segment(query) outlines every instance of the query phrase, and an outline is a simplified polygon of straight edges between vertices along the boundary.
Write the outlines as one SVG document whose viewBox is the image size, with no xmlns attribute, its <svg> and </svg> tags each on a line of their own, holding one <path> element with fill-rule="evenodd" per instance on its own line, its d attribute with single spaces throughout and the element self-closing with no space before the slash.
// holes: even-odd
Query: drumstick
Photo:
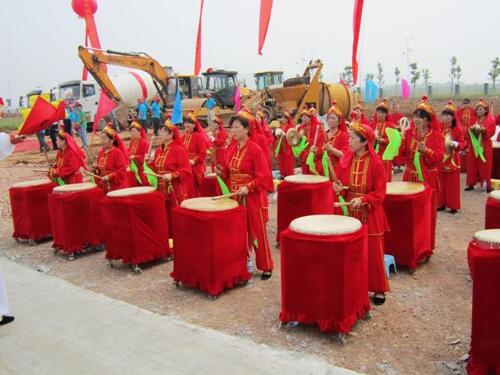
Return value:
<svg viewBox="0 0 500 375">
<path fill-rule="evenodd" d="M 233 193 L 222 195 L 212 197 L 211 199 L 215 201 L 216 200 L 218 200 L 226 198 L 230 198 L 239 195 L 237 194 L 239 193 L 235 192 Z"/>
<path fill-rule="evenodd" d="M 86 170 L 82 167 L 81 169 L 80 167 L 80 172 L 87 175 L 92 176 L 92 177 L 102 179 L 102 177 L 93 173 L 90 173 L 92 172 Z"/>
</svg>

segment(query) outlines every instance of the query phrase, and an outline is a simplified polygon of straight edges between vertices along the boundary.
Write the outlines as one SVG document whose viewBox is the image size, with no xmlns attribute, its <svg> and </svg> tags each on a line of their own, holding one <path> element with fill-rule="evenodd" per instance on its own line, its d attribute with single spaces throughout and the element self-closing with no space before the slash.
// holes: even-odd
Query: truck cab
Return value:
<svg viewBox="0 0 500 375">
<path fill-rule="evenodd" d="M 254 73 L 256 87 L 257 91 L 262 91 L 270 87 L 277 87 L 283 85 L 283 71 L 265 71 L 261 72 Z"/>
<path fill-rule="evenodd" d="M 201 77 L 196 76 L 192 75 L 176 75 L 176 88 L 175 92 L 180 91 L 182 99 L 192 98 L 200 96 L 200 92 L 202 89 L 202 81 Z"/>
<path fill-rule="evenodd" d="M 77 101 L 81 103 L 83 112 L 86 114 L 88 127 L 92 128 L 93 120 L 98 106 L 100 91 L 100 89 L 97 83 L 93 81 L 88 81 L 74 80 L 61 83 L 58 87 L 58 98 L 64 100 L 69 105 L 71 105 Z"/>
<path fill-rule="evenodd" d="M 207 71 L 202 73 L 205 79 L 205 94 L 210 93 L 212 96 L 222 108 L 228 108 L 234 106 L 234 97 L 238 83 L 236 71 L 216 70 L 209 68 Z"/>
</svg>

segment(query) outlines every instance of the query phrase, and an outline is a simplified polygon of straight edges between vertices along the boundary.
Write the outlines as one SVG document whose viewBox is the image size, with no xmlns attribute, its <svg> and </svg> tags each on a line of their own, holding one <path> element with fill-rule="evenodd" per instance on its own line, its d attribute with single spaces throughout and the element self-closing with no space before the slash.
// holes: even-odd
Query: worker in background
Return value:
<svg viewBox="0 0 500 375">
<path fill-rule="evenodd" d="M 216 114 L 215 112 L 215 108 L 217 104 L 215 100 L 212 97 L 210 93 L 209 92 L 207 101 L 205 102 L 205 106 L 207 109 L 207 114 L 208 126 L 211 131 L 213 128 L 213 123 L 215 119 Z"/>
<path fill-rule="evenodd" d="M 160 101 L 160 97 L 158 96 L 157 95 L 151 105 L 152 118 L 153 124 L 154 136 L 158 136 L 159 127 L 160 127 L 161 108 Z"/>
<path fill-rule="evenodd" d="M 137 117 L 139 121 L 139 122 L 146 132 L 147 132 L 147 120 L 148 112 L 149 108 L 148 105 L 144 99 L 138 99 L 137 112 Z"/>
<path fill-rule="evenodd" d="M 85 150 L 88 146 L 87 141 L 87 123 L 86 114 L 83 112 L 81 103 L 77 102 L 76 102 L 73 110 L 77 116 L 78 117 L 77 121 L 77 128 L 82 142 L 82 146 Z"/>
</svg>

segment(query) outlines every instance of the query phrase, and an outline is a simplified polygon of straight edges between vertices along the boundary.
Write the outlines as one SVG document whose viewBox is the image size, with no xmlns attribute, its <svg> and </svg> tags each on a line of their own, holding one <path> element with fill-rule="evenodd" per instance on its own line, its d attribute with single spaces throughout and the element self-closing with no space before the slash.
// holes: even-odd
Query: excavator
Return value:
<svg viewBox="0 0 500 375">
<path fill-rule="evenodd" d="M 297 121 L 299 114 L 306 105 L 315 107 L 320 116 L 326 114 L 331 105 L 332 100 L 336 100 L 339 107 L 346 117 L 349 113 L 354 99 L 349 89 L 341 84 L 328 84 L 320 81 L 323 64 L 321 60 L 309 61 L 309 63 L 301 76 L 290 78 L 282 81 L 282 72 L 276 71 L 271 71 L 256 73 L 255 75 L 257 86 L 261 88 L 257 97 L 251 100 L 253 106 L 258 106 L 265 112 L 268 119 L 276 118 L 286 109 L 292 112 L 295 112 L 294 121 Z"/>
<path fill-rule="evenodd" d="M 236 71 L 230 71 L 209 69 L 202 73 L 205 85 L 200 77 L 193 75 L 178 75 L 173 73 L 172 68 L 163 66 L 156 60 L 145 53 L 120 52 L 109 50 L 101 50 L 80 46 L 78 46 L 78 54 L 84 65 L 104 91 L 112 100 L 118 104 L 122 101 L 122 97 L 107 73 L 103 68 L 103 64 L 113 65 L 141 70 L 150 75 L 164 105 L 168 109 L 172 109 L 176 91 L 181 92 L 183 112 L 187 113 L 193 111 L 202 120 L 207 118 L 207 110 L 204 105 L 209 93 L 217 104 L 216 110 L 221 113 L 233 113 L 234 95 L 238 81 Z"/>
</svg>

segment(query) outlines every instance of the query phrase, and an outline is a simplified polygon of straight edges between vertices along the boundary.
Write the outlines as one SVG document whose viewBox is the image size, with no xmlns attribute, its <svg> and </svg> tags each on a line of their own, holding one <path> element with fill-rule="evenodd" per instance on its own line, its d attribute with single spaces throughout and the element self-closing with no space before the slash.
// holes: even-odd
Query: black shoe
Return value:
<svg viewBox="0 0 500 375">
<path fill-rule="evenodd" d="M 446 206 L 442 206 L 438 208 L 437 207 L 437 211 L 444 211 L 446 208 Z"/>
<path fill-rule="evenodd" d="M 261 280 L 265 280 L 263 281 L 270 279 L 272 276 L 272 272 L 263 272 L 261 276 Z"/>
<path fill-rule="evenodd" d="M 384 294 L 382 293 L 375 293 L 373 296 L 373 303 L 376 305 L 382 305 L 384 304 L 386 299 Z"/>
<path fill-rule="evenodd" d="M 455 209 L 450 209 L 449 212 L 451 214 L 456 214 L 457 212 L 457 210 Z"/>
<path fill-rule="evenodd" d="M 14 316 L 10 316 L 4 315 L 0 321 L 0 325 L 4 325 L 12 322 L 15 320 Z"/>
<path fill-rule="evenodd" d="M 490 187 L 486 189 L 486 192 L 489 193 L 493 191 L 493 188 Z"/>
<path fill-rule="evenodd" d="M 465 187 L 464 191 L 470 191 L 474 189 L 474 187 L 473 186 L 469 186 L 469 185 Z"/>
</svg>

